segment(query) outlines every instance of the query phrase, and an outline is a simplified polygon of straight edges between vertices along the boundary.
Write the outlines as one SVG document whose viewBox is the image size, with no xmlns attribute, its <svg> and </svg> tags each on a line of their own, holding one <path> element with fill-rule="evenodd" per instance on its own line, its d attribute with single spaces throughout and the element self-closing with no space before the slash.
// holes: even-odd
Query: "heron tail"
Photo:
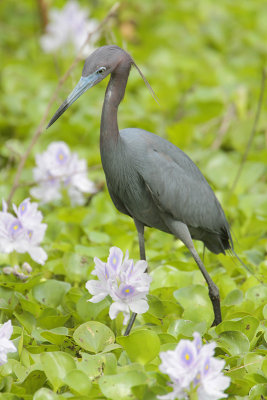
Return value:
<svg viewBox="0 0 267 400">
<path fill-rule="evenodd" d="M 264 282 L 259 279 L 256 275 L 253 269 L 246 265 L 237 254 L 235 251 L 233 247 L 231 247 L 230 251 L 236 258 L 243 267 L 247 270 L 249 274 L 253 276 L 260 284 L 264 284 Z"/>
</svg>

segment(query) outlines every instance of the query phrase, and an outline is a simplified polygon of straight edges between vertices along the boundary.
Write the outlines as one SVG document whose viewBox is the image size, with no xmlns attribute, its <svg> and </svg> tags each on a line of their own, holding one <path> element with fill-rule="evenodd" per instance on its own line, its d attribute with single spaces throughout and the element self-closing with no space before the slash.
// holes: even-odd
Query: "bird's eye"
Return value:
<svg viewBox="0 0 267 400">
<path fill-rule="evenodd" d="M 104 67 L 99 68 L 97 71 L 96 71 L 98 75 L 99 73 L 99 75 L 105 72 L 103 71 L 106 71 L 106 68 Z"/>
</svg>

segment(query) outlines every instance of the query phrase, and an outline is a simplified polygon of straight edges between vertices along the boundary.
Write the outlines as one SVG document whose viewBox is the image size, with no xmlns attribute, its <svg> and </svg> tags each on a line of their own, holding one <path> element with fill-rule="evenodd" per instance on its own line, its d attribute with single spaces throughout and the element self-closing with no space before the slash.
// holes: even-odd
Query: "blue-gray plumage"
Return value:
<svg viewBox="0 0 267 400">
<path fill-rule="evenodd" d="M 134 128 L 118 130 L 117 115 L 118 107 L 124 95 L 130 69 L 132 65 L 136 67 L 147 84 L 145 79 L 129 54 L 116 46 L 103 46 L 97 50 L 86 59 L 81 79 L 73 91 L 54 115 L 48 126 L 52 125 L 80 95 L 110 74 L 111 76 L 106 92 L 101 118 L 100 141 L 101 158 L 110 195 L 117 209 L 133 218 L 138 232 L 140 252 L 140 257 L 145 260 L 144 231 L 144 226 L 153 227 L 174 235 L 186 245 L 199 267 L 209 287 L 209 293 L 213 306 L 215 317 L 214 324 L 221 323 L 221 315 L 218 289 L 208 274 L 194 247 L 192 239 L 200 240 L 211 251 L 217 254 L 233 247 L 229 226 L 221 206 L 206 180 L 198 168 L 186 154 L 171 143 L 156 135 L 141 129 Z M 125 333 L 130 331 L 136 315 L 133 315 Z"/>
</svg>

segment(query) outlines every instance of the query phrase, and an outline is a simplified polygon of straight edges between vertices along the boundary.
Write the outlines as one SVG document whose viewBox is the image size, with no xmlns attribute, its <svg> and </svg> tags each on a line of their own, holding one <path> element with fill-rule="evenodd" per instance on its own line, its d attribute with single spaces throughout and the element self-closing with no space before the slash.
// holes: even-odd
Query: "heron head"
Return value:
<svg viewBox="0 0 267 400">
<path fill-rule="evenodd" d="M 127 63 L 130 65 L 134 63 L 130 55 L 126 52 L 117 46 L 113 45 L 109 45 L 107 46 L 103 46 L 95 50 L 85 61 L 85 62 L 80 80 L 73 90 L 67 98 L 58 109 L 54 115 L 47 126 L 47 129 L 71 106 L 83 93 L 100 82 L 108 75 L 114 71 L 123 61 L 123 64 Z"/>
</svg>

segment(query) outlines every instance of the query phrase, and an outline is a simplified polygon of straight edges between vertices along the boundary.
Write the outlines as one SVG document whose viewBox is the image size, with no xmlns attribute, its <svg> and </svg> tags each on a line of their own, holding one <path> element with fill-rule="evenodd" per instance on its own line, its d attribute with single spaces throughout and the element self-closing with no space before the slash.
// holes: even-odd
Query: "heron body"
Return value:
<svg viewBox="0 0 267 400">
<path fill-rule="evenodd" d="M 228 224 L 222 209 L 212 190 L 200 171 L 187 155 L 171 143 L 152 133 L 139 129 L 132 129 L 120 130 L 115 146 L 107 157 L 105 150 L 101 148 L 101 154 L 102 162 L 110 195 L 115 205 L 120 212 L 124 213 L 141 222 L 144 226 L 153 227 L 168 233 L 176 235 L 173 223 L 178 221 L 187 225 L 192 239 L 201 240 L 209 250 L 217 254 L 224 253 L 231 246 L 230 242 L 231 238 Z"/>
<path fill-rule="evenodd" d="M 103 46 L 90 55 L 85 62 L 80 82 L 51 119 L 49 126 L 85 91 L 99 82 L 111 73 L 110 80 L 106 90 L 101 119 L 100 140 L 100 146 L 101 158 L 109 192 L 114 204 L 119 211 L 133 218 L 138 232 L 141 259 L 145 259 L 144 226 L 152 227 L 174 235 L 186 245 L 199 267 L 208 284 L 210 297 L 212 302 L 215 316 L 215 324 L 221 323 L 221 315 L 218 289 L 209 276 L 193 245 L 192 239 L 200 240 L 213 253 L 225 253 L 225 250 L 232 248 L 232 240 L 229 226 L 222 208 L 208 183 L 196 165 L 184 152 L 168 141 L 154 134 L 144 130 L 135 128 L 130 128 L 119 131 L 117 119 L 118 106 L 123 98 L 131 66 L 136 65 L 128 53 L 116 46 Z"/>
</svg>

